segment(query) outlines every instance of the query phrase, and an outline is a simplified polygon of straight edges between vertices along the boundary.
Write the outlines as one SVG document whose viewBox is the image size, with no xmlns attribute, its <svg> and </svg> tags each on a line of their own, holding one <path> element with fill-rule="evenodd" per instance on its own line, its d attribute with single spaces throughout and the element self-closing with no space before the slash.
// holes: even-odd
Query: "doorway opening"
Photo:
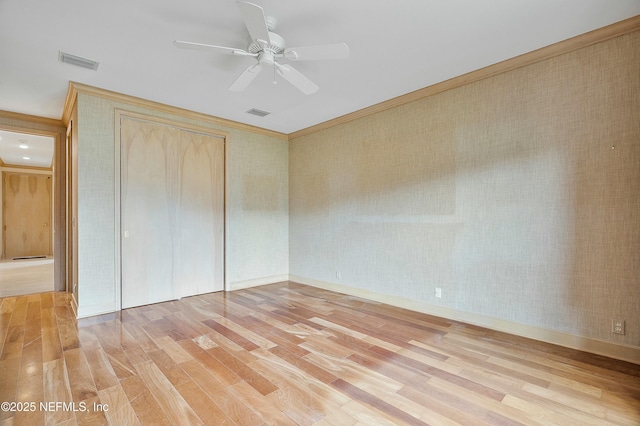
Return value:
<svg viewBox="0 0 640 426">
<path fill-rule="evenodd" d="M 2 241 L 0 245 L 0 297 L 43 292 L 54 290 L 54 190 L 54 164 L 56 140 L 54 135 L 25 133 L 19 131 L 0 129 L 0 171 L 2 182 L 0 186 L 0 197 L 2 204 L 0 211 L 0 220 L 2 232 Z"/>
</svg>

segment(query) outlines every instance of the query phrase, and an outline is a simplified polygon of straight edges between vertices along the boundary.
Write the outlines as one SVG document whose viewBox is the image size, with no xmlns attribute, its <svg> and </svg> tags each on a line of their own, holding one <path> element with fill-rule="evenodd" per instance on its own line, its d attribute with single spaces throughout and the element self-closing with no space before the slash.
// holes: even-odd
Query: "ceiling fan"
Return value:
<svg viewBox="0 0 640 426">
<path fill-rule="evenodd" d="M 277 20 L 270 16 L 266 16 L 262 7 L 252 3 L 241 1 L 236 2 L 251 37 L 251 41 L 246 49 L 228 47 L 177 40 L 173 42 L 176 47 L 208 51 L 239 56 L 253 56 L 258 62 L 249 66 L 244 71 L 228 88 L 232 91 L 243 91 L 265 67 L 272 66 L 274 70 L 274 82 L 276 73 L 304 93 L 308 95 L 317 91 L 319 87 L 289 64 L 278 64 L 277 60 L 282 58 L 292 61 L 339 59 L 349 57 L 349 48 L 345 43 L 341 43 L 287 48 L 284 38 L 274 32 L 277 25 Z"/>
</svg>

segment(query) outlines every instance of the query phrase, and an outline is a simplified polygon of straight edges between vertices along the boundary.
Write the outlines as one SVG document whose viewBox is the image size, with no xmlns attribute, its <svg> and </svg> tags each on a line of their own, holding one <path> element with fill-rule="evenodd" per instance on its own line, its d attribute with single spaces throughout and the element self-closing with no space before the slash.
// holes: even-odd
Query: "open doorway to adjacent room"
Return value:
<svg viewBox="0 0 640 426">
<path fill-rule="evenodd" d="M 2 206 L 0 210 L 0 218 L 2 233 L 2 242 L 0 246 L 0 297 L 43 292 L 54 290 L 54 216 L 53 212 L 54 200 L 54 167 L 55 137 L 47 135 L 33 134 L 0 129 L 0 169 L 2 180 L 0 191 Z"/>
</svg>

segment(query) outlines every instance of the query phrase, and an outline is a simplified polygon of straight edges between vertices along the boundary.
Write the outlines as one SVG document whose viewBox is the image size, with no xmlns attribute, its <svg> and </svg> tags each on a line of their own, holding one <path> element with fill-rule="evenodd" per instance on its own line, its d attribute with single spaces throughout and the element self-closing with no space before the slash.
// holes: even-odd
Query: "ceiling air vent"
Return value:
<svg viewBox="0 0 640 426">
<path fill-rule="evenodd" d="M 246 111 L 246 113 L 261 117 L 262 117 L 266 116 L 270 114 L 270 112 L 265 111 L 254 108 L 250 109 L 251 110 Z"/>
<path fill-rule="evenodd" d="M 97 70 L 99 63 L 95 61 L 77 56 L 67 53 L 60 51 L 59 54 L 59 61 L 62 62 L 81 67 L 93 70 Z"/>
</svg>

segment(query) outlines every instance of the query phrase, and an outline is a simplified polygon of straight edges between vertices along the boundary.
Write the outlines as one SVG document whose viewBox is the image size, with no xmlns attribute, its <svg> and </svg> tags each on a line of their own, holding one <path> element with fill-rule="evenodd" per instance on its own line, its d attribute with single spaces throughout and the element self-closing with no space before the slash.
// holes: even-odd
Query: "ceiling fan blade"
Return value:
<svg viewBox="0 0 640 426">
<path fill-rule="evenodd" d="M 285 49 L 283 55 L 287 59 L 294 61 L 307 60 L 343 59 L 349 56 L 349 49 L 346 43 L 337 43 L 335 44 L 329 44 L 312 46 L 294 47 Z"/>
<path fill-rule="evenodd" d="M 267 44 L 271 41 L 263 8 L 253 3 L 238 1 L 237 4 L 250 35 L 253 40 Z"/>
<path fill-rule="evenodd" d="M 307 95 L 315 93 L 319 88 L 318 86 L 302 74 L 288 64 L 280 65 L 282 64 L 275 63 L 277 67 L 277 73 L 286 80 L 301 91 L 303 93 Z"/>
<path fill-rule="evenodd" d="M 221 53 L 226 54 L 244 56 L 257 56 L 257 54 L 253 54 L 246 51 L 242 49 L 199 43 L 183 41 L 176 40 L 174 43 L 175 46 L 181 48 L 197 50 L 213 51 L 217 53 Z"/>
<path fill-rule="evenodd" d="M 262 70 L 262 65 L 258 63 L 250 66 L 235 80 L 229 88 L 230 91 L 243 91 L 251 82 Z"/>
</svg>

